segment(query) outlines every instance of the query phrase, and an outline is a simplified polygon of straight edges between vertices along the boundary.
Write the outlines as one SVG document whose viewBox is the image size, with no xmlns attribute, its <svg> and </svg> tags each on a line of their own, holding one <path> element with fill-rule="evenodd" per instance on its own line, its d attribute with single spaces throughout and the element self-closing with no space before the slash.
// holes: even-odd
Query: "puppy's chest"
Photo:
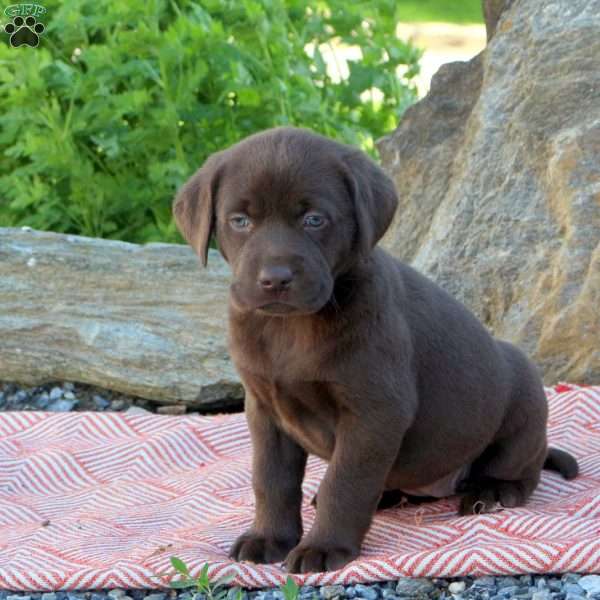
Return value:
<svg viewBox="0 0 600 600">
<path fill-rule="evenodd" d="M 252 393 L 261 407 L 269 413 L 277 425 L 309 452 L 326 459 L 331 457 L 335 441 L 335 431 L 338 418 L 338 401 L 335 396 L 333 387 L 326 382 L 330 379 L 328 345 L 305 334 L 296 334 L 279 326 L 253 332 L 242 327 L 230 329 L 230 353 L 247 390 Z"/>
<path fill-rule="evenodd" d="M 264 377 L 241 370 L 240 374 L 248 391 L 252 393 L 256 401 L 271 417 L 276 424 L 308 452 L 326 459 L 331 457 L 335 443 L 335 431 L 338 418 L 338 405 L 327 384 L 323 382 L 311 381 L 286 380 Z"/>
<path fill-rule="evenodd" d="M 295 334 L 284 327 L 274 327 L 260 331 L 254 331 L 242 328 L 233 330 L 230 335 L 229 345 L 232 358 L 238 370 L 244 370 L 264 378 L 280 382 L 315 381 L 326 379 L 327 349 L 322 340 L 318 341 L 307 334 Z"/>
</svg>

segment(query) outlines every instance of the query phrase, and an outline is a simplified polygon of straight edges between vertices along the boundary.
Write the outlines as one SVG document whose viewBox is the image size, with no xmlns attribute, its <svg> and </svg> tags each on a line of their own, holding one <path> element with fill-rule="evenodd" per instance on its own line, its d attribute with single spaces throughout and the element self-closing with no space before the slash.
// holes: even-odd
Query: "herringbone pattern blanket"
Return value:
<svg viewBox="0 0 600 600">
<path fill-rule="evenodd" d="M 172 554 L 186 561 L 194 575 L 208 561 L 212 577 L 235 572 L 236 583 L 249 587 L 281 584 L 287 575 L 280 565 L 261 566 L 231 562 L 226 555 L 232 541 L 250 525 L 254 511 L 250 469 L 251 449 L 244 414 L 199 417 L 80 412 L 64 414 L 40 412 L 0 412 L 0 588 L 16 590 L 65 590 L 122 587 L 160 587 L 161 579 L 154 574 L 167 570 Z M 546 389 L 550 406 L 549 438 L 552 444 L 570 451 L 579 459 L 582 474 L 570 483 L 547 471 L 528 506 L 470 518 L 457 516 L 457 497 L 422 505 L 389 509 L 377 513 L 359 558 L 338 572 L 297 576 L 298 583 L 321 584 L 377 581 L 405 576 L 446 576 L 580 571 L 600 572 L 600 388 L 562 385 Z M 304 526 L 307 531 L 315 518 L 311 502 L 327 465 L 311 456 L 304 484 Z"/>
</svg>

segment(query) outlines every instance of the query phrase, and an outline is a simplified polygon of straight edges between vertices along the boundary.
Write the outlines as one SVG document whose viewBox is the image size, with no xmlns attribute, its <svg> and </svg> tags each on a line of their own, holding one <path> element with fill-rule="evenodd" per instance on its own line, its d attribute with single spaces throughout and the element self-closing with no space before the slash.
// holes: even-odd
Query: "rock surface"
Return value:
<svg viewBox="0 0 600 600">
<path fill-rule="evenodd" d="M 55 380 L 83 382 L 169 404 L 183 402 L 191 407 L 240 406 L 243 395 L 241 385 L 228 356 L 226 344 L 226 321 L 229 268 L 216 251 L 211 251 L 208 269 L 203 270 L 193 251 L 188 246 L 167 244 L 138 245 L 121 242 L 11 228 L 0 230 L 0 379 L 32 385 Z"/>
<path fill-rule="evenodd" d="M 408 110 L 396 131 L 377 143 L 384 165 L 399 189 L 400 207 L 383 243 L 392 253 L 428 275 L 472 309 L 497 337 L 511 341 L 525 350 L 541 367 L 546 385 L 562 380 L 591 383 L 600 381 L 600 135 L 600 0 L 485 0 L 484 9 L 489 40 L 485 50 L 469 62 L 444 64 L 435 77 L 429 95 Z"/>
</svg>

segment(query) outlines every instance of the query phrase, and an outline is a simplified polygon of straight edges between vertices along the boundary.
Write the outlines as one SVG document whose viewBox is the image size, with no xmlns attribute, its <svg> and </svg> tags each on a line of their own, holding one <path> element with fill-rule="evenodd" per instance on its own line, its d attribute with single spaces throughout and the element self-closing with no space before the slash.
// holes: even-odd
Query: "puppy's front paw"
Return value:
<svg viewBox="0 0 600 600">
<path fill-rule="evenodd" d="M 256 563 L 272 563 L 282 561 L 287 556 L 289 552 L 299 541 L 299 536 L 291 538 L 278 538 L 265 536 L 249 531 L 239 536 L 231 548 L 229 553 L 229 557 L 237 561 L 250 561 Z"/>
<path fill-rule="evenodd" d="M 320 572 L 339 569 L 355 558 L 359 555 L 359 549 L 355 549 L 344 547 L 340 545 L 324 543 L 323 544 L 302 542 L 297 546 L 288 554 L 285 565 L 288 571 L 295 573 Z"/>
</svg>

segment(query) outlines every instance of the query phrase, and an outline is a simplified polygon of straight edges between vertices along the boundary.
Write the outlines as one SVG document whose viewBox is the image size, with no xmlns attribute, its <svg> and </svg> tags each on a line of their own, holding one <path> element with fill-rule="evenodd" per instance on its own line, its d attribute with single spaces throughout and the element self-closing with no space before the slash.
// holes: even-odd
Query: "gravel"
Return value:
<svg viewBox="0 0 600 600">
<path fill-rule="evenodd" d="M 520 600 L 600 600 L 600 576 L 569 573 L 562 575 L 525 575 L 518 577 L 470 577 L 447 579 L 406 578 L 367 585 L 359 584 L 346 586 L 340 585 L 331 585 L 319 587 L 305 586 L 300 588 L 299 598 L 303 600 L 332 600 L 348 598 L 371 600 L 506 600 L 513 598 Z M 0 591 L 0 600 L 193 600 L 193 594 L 187 591 L 177 593 L 176 591 L 158 592 L 154 590 L 131 590 L 114 589 L 83 592 L 21 593 Z M 280 589 L 272 589 L 248 590 L 243 591 L 243 600 L 284 600 Z M 206 600 L 204 596 L 199 595 L 196 600 Z M 228 600 L 233 600 L 233 593 L 229 593 Z"/>
<path fill-rule="evenodd" d="M 24 387 L 14 383 L 0 382 L 0 411 L 19 410 L 43 410 L 57 412 L 80 411 L 101 411 L 105 412 L 127 410 L 133 406 L 155 413 L 161 405 L 145 399 L 128 396 L 115 392 L 84 384 L 68 382 L 54 382 L 38 386 Z M 180 405 L 172 405 L 180 415 L 185 407 Z"/>
<path fill-rule="evenodd" d="M 520 600 L 600 600 L 600 575 L 580 575 L 573 572 L 561 575 L 530 575 L 494 577 L 467 577 L 447 579 L 431 578 L 406 578 L 372 584 L 332 585 L 318 587 L 306 586 L 300 587 L 299 600 L 333 600 L 345 598 L 371 600 L 506 600 L 513 598 Z M 0 382 L 0 411 L 14 410 L 89 411 L 101 411 L 156 412 L 160 405 L 144 399 L 130 397 L 114 392 L 83 384 L 67 382 L 54 382 L 40 386 L 24 387 L 14 383 Z M 17 592 L 0 590 L 0 600 L 194 600 L 193 594 L 188 591 L 130 590 L 113 589 L 81 592 Z M 243 600 L 283 600 L 283 595 L 277 587 L 257 590 L 244 590 Z M 170 414 L 180 414 L 183 410 L 177 405 Z M 234 600 L 233 589 L 226 600 Z M 203 595 L 199 595 L 195 600 L 206 600 Z"/>
</svg>

